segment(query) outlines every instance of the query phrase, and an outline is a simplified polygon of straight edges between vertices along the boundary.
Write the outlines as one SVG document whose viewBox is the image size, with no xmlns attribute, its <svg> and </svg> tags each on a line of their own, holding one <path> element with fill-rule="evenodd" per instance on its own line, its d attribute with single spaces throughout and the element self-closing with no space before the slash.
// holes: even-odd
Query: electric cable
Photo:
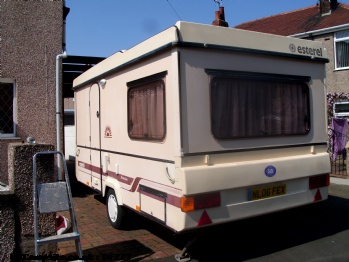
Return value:
<svg viewBox="0 0 349 262">
<path fill-rule="evenodd" d="M 181 18 L 172 5 L 169 1 L 170 0 L 167 0 L 168 3 L 171 7 L 174 12 L 181 21 L 183 20 Z"/>
</svg>

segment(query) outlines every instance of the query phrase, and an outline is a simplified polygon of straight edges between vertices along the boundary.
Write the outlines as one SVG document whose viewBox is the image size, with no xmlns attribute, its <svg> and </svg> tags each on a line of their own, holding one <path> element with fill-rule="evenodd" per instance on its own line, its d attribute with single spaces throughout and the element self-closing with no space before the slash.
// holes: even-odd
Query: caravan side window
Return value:
<svg viewBox="0 0 349 262">
<path fill-rule="evenodd" d="M 225 72 L 210 70 L 206 70 L 210 76 L 211 114 L 211 126 L 214 137 L 221 139 L 291 135 L 303 135 L 308 133 L 310 129 L 309 88 L 308 87 L 309 78 L 292 76 L 250 73 L 242 72 Z"/>
<path fill-rule="evenodd" d="M 128 88 L 128 133 L 130 138 L 134 139 L 149 140 L 162 141 L 165 137 L 166 132 L 165 123 L 165 77 L 166 73 L 164 72 L 134 81 L 127 83 Z"/>
</svg>

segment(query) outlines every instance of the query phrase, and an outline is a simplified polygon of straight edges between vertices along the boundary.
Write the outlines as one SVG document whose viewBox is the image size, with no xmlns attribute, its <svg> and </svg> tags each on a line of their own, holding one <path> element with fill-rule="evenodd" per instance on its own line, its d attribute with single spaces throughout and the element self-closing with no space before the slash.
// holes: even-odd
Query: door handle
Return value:
<svg viewBox="0 0 349 262">
<path fill-rule="evenodd" d="M 98 110 L 96 113 L 97 118 L 99 118 L 100 114 Z"/>
</svg>

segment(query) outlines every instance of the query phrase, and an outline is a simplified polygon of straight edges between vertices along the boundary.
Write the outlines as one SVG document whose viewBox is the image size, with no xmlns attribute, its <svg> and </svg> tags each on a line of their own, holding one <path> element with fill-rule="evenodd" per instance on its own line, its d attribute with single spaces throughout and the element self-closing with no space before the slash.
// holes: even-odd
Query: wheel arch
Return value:
<svg viewBox="0 0 349 262">
<path fill-rule="evenodd" d="M 113 189 L 115 193 L 115 195 L 119 204 L 119 205 L 123 205 L 123 200 L 121 192 L 121 186 L 119 182 L 116 179 L 109 177 L 102 183 L 104 184 L 103 187 L 102 196 L 105 197 L 109 189 Z"/>
</svg>

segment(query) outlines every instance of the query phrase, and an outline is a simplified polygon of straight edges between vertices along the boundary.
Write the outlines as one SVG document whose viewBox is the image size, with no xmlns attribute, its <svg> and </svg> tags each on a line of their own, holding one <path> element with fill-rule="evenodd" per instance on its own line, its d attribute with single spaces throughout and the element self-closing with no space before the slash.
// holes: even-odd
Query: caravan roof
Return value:
<svg viewBox="0 0 349 262">
<path fill-rule="evenodd" d="M 328 61 L 323 45 L 319 42 L 299 39 L 238 29 L 208 25 L 185 22 L 180 21 L 173 26 L 159 33 L 131 48 L 125 51 L 120 51 L 107 58 L 78 77 L 74 80 L 73 85 L 74 89 L 98 79 L 132 63 L 143 59 L 157 52 L 176 46 L 182 47 L 187 46 L 203 48 L 225 49 L 246 52 L 263 54 L 272 54 L 278 56 L 295 56 L 306 59 Z"/>
</svg>

